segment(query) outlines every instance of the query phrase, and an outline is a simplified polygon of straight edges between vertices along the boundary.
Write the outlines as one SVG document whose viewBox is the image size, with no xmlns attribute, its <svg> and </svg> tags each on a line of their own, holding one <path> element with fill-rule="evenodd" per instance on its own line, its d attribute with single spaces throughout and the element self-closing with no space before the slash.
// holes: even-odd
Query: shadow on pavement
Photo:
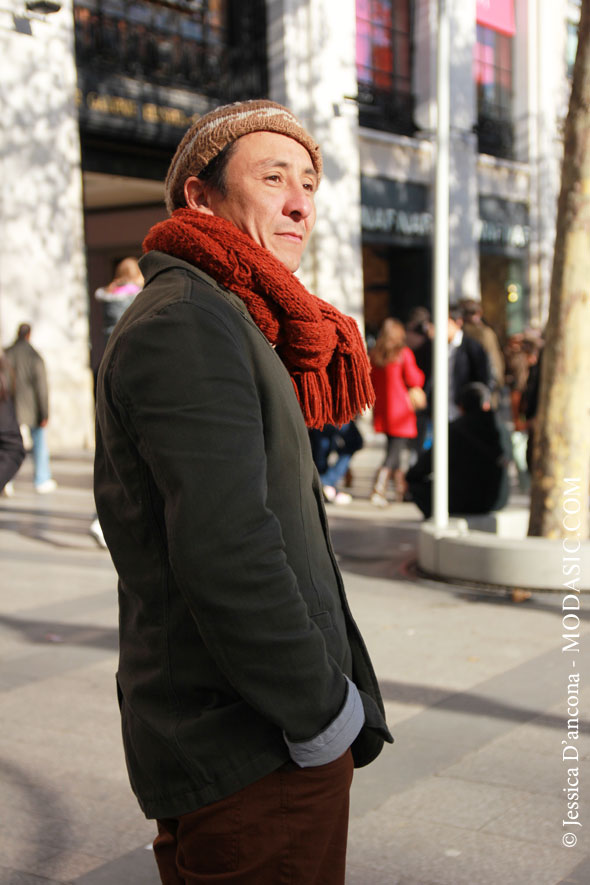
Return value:
<svg viewBox="0 0 590 885">
<path fill-rule="evenodd" d="M 71 543 L 68 539 L 90 538 L 89 529 L 93 517 L 91 511 L 81 512 L 71 512 L 54 509 L 33 507 L 28 508 L 3 505 L 0 509 L 0 532 L 11 532 L 30 539 L 41 542 L 52 547 L 68 549 L 73 548 L 80 550 L 82 546 L 78 543 Z M 92 550 L 97 550 L 95 542 L 84 545 Z"/>
<path fill-rule="evenodd" d="M 420 684 L 382 680 L 380 685 L 384 700 L 411 705 L 418 703 L 429 708 L 437 707 L 448 712 L 453 712 L 523 723 L 535 718 L 543 717 L 543 727 L 563 729 L 563 717 L 546 714 L 541 710 L 537 711 L 515 706 L 470 692 L 456 692 Z M 33 621 L 0 615 L 0 625 L 19 632 L 22 638 L 32 644 L 50 645 L 55 644 L 96 648 L 115 652 L 119 646 L 117 630 L 51 621 Z M 583 730 L 590 729 L 590 721 L 581 720 L 579 724 Z"/>
<path fill-rule="evenodd" d="M 415 704 L 419 703 L 431 708 L 436 707 L 447 712 L 464 713 L 473 716 L 483 716 L 491 718 L 522 723 L 541 717 L 543 727 L 559 729 L 563 731 L 563 717 L 549 714 L 542 710 L 536 711 L 515 706 L 470 692 L 450 692 L 444 689 L 415 684 L 401 683 L 381 679 L 379 683 L 384 700 L 399 703 Z M 579 720 L 580 729 L 586 731 L 590 726 L 590 721 Z"/>
<path fill-rule="evenodd" d="M 18 815 L 21 827 L 23 817 L 30 824 L 29 831 L 26 835 L 26 842 L 30 852 L 26 860 L 41 869 L 50 847 L 61 851 L 76 847 L 70 835 L 69 816 L 56 791 L 29 777 L 24 770 L 0 758 L 0 776 L 5 788 L 15 792 L 15 806 L 23 807 L 24 814 Z M 41 807 L 44 811 L 42 819 L 37 812 Z M 19 836 L 23 837 L 22 828 Z"/>
<path fill-rule="evenodd" d="M 98 628 L 94 626 L 44 620 L 38 621 L 13 617 L 6 615 L 0 615 L 0 625 L 19 633 L 22 639 L 32 644 L 53 645 L 51 644 L 91 647 L 111 651 L 118 651 L 118 631 L 114 628 Z"/>
</svg>

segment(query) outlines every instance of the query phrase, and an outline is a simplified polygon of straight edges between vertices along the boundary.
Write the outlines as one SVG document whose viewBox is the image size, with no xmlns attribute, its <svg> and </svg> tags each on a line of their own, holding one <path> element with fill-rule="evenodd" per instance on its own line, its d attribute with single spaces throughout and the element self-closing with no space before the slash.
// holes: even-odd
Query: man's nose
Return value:
<svg viewBox="0 0 590 885">
<path fill-rule="evenodd" d="M 308 191 L 300 187 L 292 187 L 285 202 L 284 210 L 284 214 L 289 216 L 298 220 L 307 218 L 313 212 L 313 200 Z"/>
</svg>

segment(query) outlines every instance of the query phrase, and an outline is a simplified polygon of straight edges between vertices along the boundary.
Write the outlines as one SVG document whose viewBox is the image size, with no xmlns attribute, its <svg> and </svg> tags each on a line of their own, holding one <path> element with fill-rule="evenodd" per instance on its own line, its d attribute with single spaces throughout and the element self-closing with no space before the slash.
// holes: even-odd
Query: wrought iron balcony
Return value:
<svg viewBox="0 0 590 885">
<path fill-rule="evenodd" d="M 84 72 L 92 73 L 94 79 L 116 74 L 170 88 L 188 89 L 210 98 L 228 101 L 265 95 L 267 89 L 265 15 L 264 0 L 246 4 L 227 2 L 191 4 L 101 2 L 101 0 L 87 0 L 82 3 L 75 3 L 75 33 L 77 66 Z M 215 15 L 207 11 L 210 6 L 216 6 Z"/>
<path fill-rule="evenodd" d="M 375 129 L 406 135 L 412 135 L 416 129 L 413 118 L 414 110 L 414 98 L 411 93 L 380 90 L 371 84 L 359 82 L 357 99 L 359 108 L 359 121 L 360 125 Z"/>
<path fill-rule="evenodd" d="M 479 152 L 506 159 L 514 159 L 514 126 L 511 120 L 489 107 L 480 107 L 477 123 L 475 129 L 477 135 Z"/>
</svg>

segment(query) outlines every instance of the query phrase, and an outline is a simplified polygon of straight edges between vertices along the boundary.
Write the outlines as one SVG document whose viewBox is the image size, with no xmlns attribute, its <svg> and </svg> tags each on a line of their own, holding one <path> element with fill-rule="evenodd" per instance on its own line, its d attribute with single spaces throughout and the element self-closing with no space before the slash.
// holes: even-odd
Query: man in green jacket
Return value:
<svg viewBox="0 0 590 885">
<path fill-rule="evenodd" d="M 30 343 L 31 327 L 27 322 L 19 325 L 16 341 L 5 350 L 6 356 L 13 368 L 15 380 L 15 408 L 18 425 L 29 427 L 33 449 L 34 473 L 33 479 L 35 491 L 40 494 L 52 493 L 58 486 L 51 474 L 50 457 L 45 432 L 49 417 L 48 387 L 45 365 L 41 356 Z"/>
<path fill-rule="evenodd" d="M 351 615 L 329 537 L 320 484 L 311 455 L 307 428 L 343 424 L 372 402 L 368 360 L 355 322 L 307 291 L 294 275 L 315 221 L 314 196 L 323 170 L 320 148 L 287 109 L 267 100 L 224 105 L 195 122 L 180 144 L 166 178 L 166 198 L 171 217 L 148 232 L 141 267 L 147 284 L 117 325 L 109 341 L 98 377 L 95 494 L 99 518 L 119 576 L 120 656 L 117 684 L 127 765 L 133 789 L 146 816 L 158 819 L 155 854 L 163 883 L 204 882 L 343 885 L 349 792 L 353 766 L 369 764 L 390 739 L 379 691 L 365 646 Z"/>
</svg>

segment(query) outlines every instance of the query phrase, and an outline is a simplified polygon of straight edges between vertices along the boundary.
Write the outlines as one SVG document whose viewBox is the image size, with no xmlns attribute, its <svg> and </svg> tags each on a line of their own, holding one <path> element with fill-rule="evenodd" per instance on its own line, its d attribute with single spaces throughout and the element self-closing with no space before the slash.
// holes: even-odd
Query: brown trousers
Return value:
<svg viewBox="0 0 590 885">
<path fill-rule="evenodd" d="M 298 769 L 288 764 L 227 798 L 177 818 L 158 820 L 158 835 L 154 841 L 154 852 L 163 885 L 187 885 L 191 883 L 230 883 L 234 885 L 344 885 L 349 803 L 349 793 L 353 772 L 352 754 L 349 750 L 333 763 L 313 768 Z"/>
</svg>

